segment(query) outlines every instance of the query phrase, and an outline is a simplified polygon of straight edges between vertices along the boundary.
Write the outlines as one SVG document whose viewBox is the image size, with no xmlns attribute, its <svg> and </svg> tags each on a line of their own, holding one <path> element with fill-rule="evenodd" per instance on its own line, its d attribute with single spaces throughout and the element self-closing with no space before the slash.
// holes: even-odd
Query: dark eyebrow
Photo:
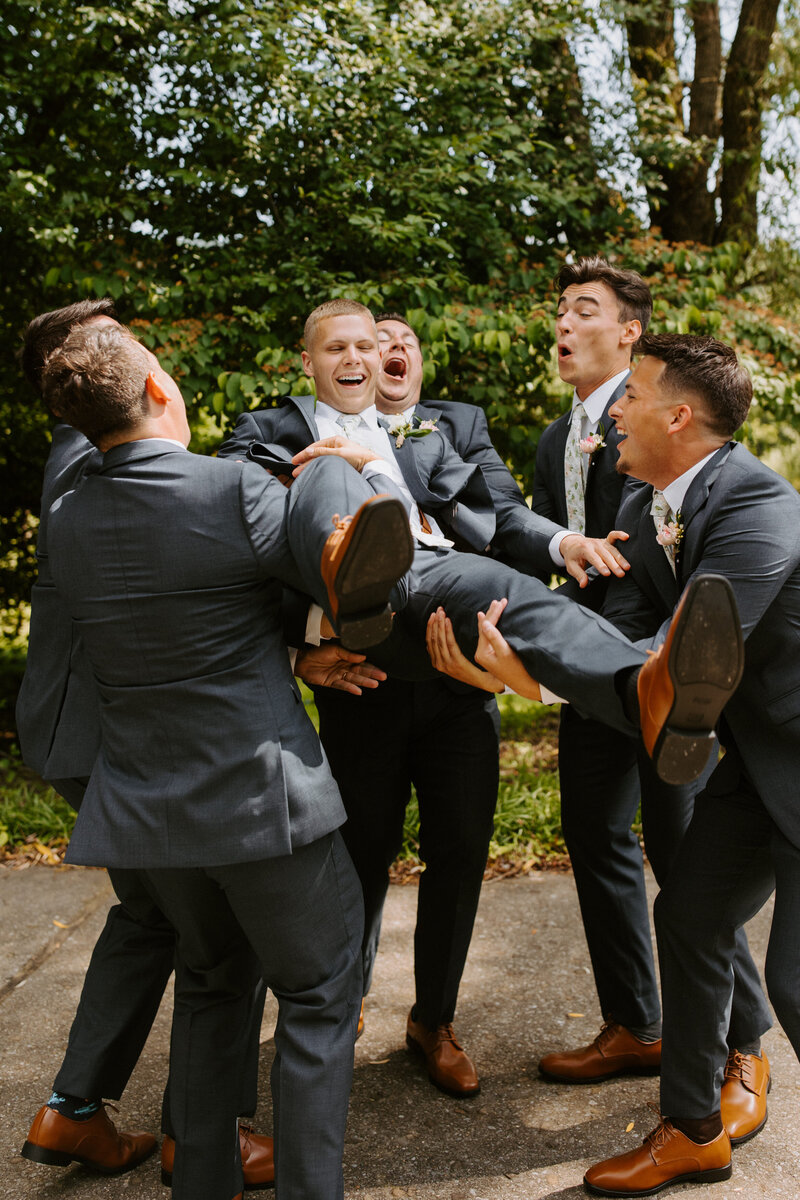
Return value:
<svg viewBox="0 0 800 1200">
<path fill-rule="evenodd" d="M 590 303 L 599 308 L 599 302 L 594 297 L 587 295 L 580 295 L 575 298 L 574 304 L 583 303 Z M 561 295 L 558 302 L 559 306 L 563 303 L 567 302 L 565 295 Z"/>
</svg>

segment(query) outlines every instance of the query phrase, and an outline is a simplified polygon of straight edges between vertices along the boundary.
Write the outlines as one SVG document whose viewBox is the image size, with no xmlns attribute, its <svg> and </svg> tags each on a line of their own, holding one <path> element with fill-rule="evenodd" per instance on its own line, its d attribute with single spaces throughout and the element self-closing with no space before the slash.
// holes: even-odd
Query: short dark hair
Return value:
<svg viewBox="0 0 800 1200">
<path fill-rule="evenodd" d="M 385 321 L 393 321 L 401 323 L 408 327 L 414 332 L 413 328 L 410 323 L 404 315 L 395 311 L 382 311 L 377 313 L 374 317 L 376 324 Z"/>
<path fill-rule="evenodd" d="M 122 326 L 98 326 L 84 323 L 74 327 L 64 341 L 47 359 L 42 377 L 42 392 L 46 404 L 55 414 L 81 432 L 97 446 L 112 435 L 134 429 L 148 413 L 146 381 L 151 368 L 146 349 Z"/>
<path fill-rule="evenodd" d="M 54 350 L 61 345 L 73 327 L 93 318 L 104 316 L 117 320 L 114 300 L 107 298 L 80 301 L 68 306 L 37 315 L 26 327 L 20 359 L 23 371 L 27 379 L 37 392 L 42 392 L 42 375 L 46 358 Z"/>
<path fill-rule="evenodd" d="M 563 265 L 556 279 L 556 286 L 560 297 L 568 286 L 596 282 L 604 283 L 612 290 L 618 302 L 620 321 L 639 320 L 643 334 L 647 328 L 652 315 L 653 302 L 648 284 L 637 272 L 614 267 L 599 255 L 580 257 L 576 262 Z"/>
<path fill-rule="evenodd" d="M 731 347 L 710 336 L 671 334 L 644 334 L 633 347 L 634 354 L 653 357 L 666 365 L 661 380 L 662 387 L 677 394 L 689 393 L 702 399 L 702 411 L 699 415 L 713 434 L 729 440 L 746 419 L 753 396 L 752 378 Z"/>
</svg>

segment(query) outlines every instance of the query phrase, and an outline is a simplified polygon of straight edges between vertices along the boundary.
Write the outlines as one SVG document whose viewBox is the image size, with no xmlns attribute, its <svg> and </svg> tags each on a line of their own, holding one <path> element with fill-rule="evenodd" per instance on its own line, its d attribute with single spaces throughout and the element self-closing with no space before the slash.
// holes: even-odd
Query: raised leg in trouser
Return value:
<svg viewBox="0 0 800 1200">
<path fill-rule="evenodd" d="M 661 1108 L 666 1115 L 698 1120 L 719 1110 L 722 1078 L 727 1054 L 738 930 L 764 905 L 775 885 L 775 842 L 781 836 L 745 776 L 726 794 L 701 793 L 696 800 L 695 811 L 665 886 L 654 906 L 661 975 L 664 1019 L 661 1076 Z M 800 948 L 797 911 L 791 921 L 781 916 L 773 926 L 768 960 L 773 971 L 795 970 Z M 766 1005 L 756 1005 L 749 1014 L 742 1012 L 736 1036 L 739 1045 L 756 1042 L 771 1024 Z M 784 883 L 781 896 L 776 896 L 776 912 L 785 913 L 791 902 L 791 888 Z M 800 877 L 797 849 L 794 854 L 795 885 Z M 797 993 L 789 1007 L 796 1012 Z"/>
<path fill-rule="evenodd" d="M 507 597 L 509 602 L 498 626 L 513 649 L 517 651 L 530 674 L 555 693 L 575 703 L 581 712 L 629 733 L 636 731 L 622 707 L 623 681 L 629 671 L 642 666 L 647 656 L 602 618 L 554 592 L 534 578 L 520 574 L 498 562 L 467 553 L 420 550 L 408 575 L 409 597 L 402 614 L 402 624 L 411 623 L 422 635 L 429 614 L 441 604 L 452 621 L 457 638 L 464 652 L 473 655 L 477 642 L 477 610 L 485 611 L 493 598 Z M 382 666 L 389 658 L 376 656 Z"/>
</svg>

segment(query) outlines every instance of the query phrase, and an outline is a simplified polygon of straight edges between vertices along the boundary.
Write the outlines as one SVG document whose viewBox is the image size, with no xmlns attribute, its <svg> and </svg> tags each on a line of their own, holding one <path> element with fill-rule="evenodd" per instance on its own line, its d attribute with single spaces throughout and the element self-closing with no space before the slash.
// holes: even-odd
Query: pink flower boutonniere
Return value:
<svg viewBox="0 0 800 1200">
<path fill-rule="evenodd" d="M 672 549 L 674 553 L 679 547 L 684 534 L 684 530 L 681 519 L 680 513 L 677 513 L 674 521 L 660 524 L 657 531 L 656 538 L 659 545 Z"/>
<path fill-rule="evenodd" d="M 580 451 L 591 457 L 599 450 L 605 448 L 606 444 L 604 440 L 604 430 L 601 423 L 594 434 L 591 434 L 585 438 L 580 439 L 579 444 Z"/>
<path fill-rule="evenodd" d="M 414 425 L 415 417 L 412 421 L 404 420 L 402 414 L 399 414 L 389 420 L 388 427 L 389 433 L 395 437 L 395 445 L 399 449 L 407 438 L 422 438 L 431 432 L 438 431 L 438 427 L 434 421 L 430 420 L 417 421 Z"/>
</svg>

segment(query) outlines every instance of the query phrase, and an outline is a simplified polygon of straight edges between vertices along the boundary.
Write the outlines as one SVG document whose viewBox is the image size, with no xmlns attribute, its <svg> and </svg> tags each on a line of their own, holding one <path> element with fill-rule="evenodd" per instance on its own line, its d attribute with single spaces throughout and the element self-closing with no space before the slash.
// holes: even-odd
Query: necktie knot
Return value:
<svg viewBox="0 0 800 1200">
<path fill-rule="evenodd" d="M 362 418 L 360 414 L 340 414 L 336 419 L 336 423 L 341 427 L 346 438 L 351 439 L 356 431 L 362 424 Z"/>
</svg>

